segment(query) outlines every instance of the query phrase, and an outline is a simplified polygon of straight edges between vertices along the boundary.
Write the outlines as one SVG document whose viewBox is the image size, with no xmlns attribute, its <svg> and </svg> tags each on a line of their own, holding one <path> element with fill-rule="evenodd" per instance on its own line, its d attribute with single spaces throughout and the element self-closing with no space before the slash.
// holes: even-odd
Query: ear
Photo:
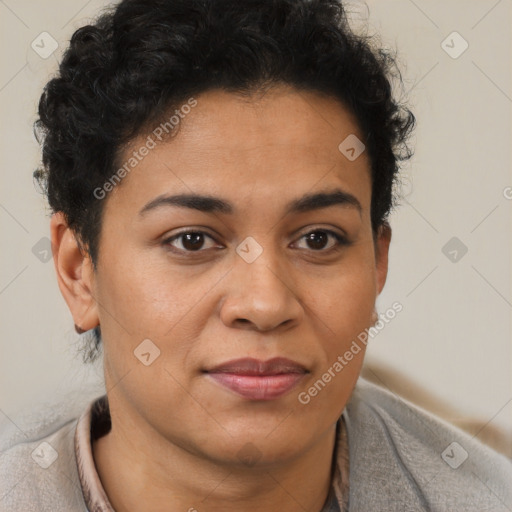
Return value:
<svg viewBox="0 0 512 512">
<path fill-rule="evenodd" d="M 375 245 L 376 270 L 376 276 L 377 294 L 381 293 L 384 287 L 386 281 L 388 270 L 388 256 L 392 233 L 390 225 L 385 221 L 378 229 Z"/>
<path fill-rule="evenodd" d="M 69 227 L 62 212 L 58 212 L 53 215 L 50 222 L 53 258 L 57 276 L 58 285 L 63 296 L 73 317 L 77 332 L 90 330 L 99 325 L 99 319 L 96 302 L 92 293 L 94 276 L 93 266 L 89 255 L 82 253 L 74 233 Z"/>
</svg>

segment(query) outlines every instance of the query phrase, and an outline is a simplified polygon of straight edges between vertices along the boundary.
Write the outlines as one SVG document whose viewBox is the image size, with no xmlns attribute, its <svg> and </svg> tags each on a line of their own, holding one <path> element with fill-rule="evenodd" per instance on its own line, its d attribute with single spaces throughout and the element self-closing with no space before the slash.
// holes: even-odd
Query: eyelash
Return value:
<svg viewBox="0 0 512 512">
<path fill-rule="evenodd" d="M 328 254 L 339 250 L 343 247 L 351 244 L 344 236 L 329 229 L 317 228 L 304 233 L 299 239 L 300 240 L 313 233 L 323 233 L 334 238 L 337 241 L 335 245 L 327 249 L 309 249 L 312 253 L 319 254 Z M 175 248 L 170 244 L 174 241 L 179 239 L 185 235 L 190 234 L 199 234 L 209 238 L 215 241 L 213 237 L 205 231 L 188 229 L 188 230 L 180 232 L 166 239 L 162 242 L 164 246 L 168 246 L 171 251 L 189 255 L 198 254 L 206 251 L 208 249 L 199 249 L 196 251 Z"/>
</svg>

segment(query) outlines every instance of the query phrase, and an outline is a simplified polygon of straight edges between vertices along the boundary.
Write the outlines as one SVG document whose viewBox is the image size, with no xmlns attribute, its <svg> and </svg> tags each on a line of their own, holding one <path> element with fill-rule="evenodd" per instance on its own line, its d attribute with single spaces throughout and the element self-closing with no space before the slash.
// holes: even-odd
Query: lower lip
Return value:
<svg viewBox="0 0 512 512">
<path fill-rule="evenodd" d="M 209 373 L 210 377 L 223 386 L 233 391 L 243 397 L 252 400 L 271 400 L 276 399 L 284 395 L 297 385 L 300 380 L 304 377 L 305 373 L 292 373 L 273 375 L 258 376 L 254 375 L 245 375 L 225 373 Z"/>
</svg>

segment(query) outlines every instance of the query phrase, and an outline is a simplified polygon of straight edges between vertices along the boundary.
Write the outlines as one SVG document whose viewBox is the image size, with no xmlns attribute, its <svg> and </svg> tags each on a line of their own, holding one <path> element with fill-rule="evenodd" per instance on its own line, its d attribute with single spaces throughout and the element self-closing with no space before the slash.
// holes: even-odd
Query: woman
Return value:
<svg viewBox="0 0 512 512">
<path fill-rule="evenodd" d="M 3 454 L 1 467 L 10 491 L 1 502 L 2 510 L 229 511 L 510 510 L 512 506 L 512 466 L 506 459 L 452 427 L 363 380 L 358 381 L 369 331 L 378 318 L 374 301 L 385 286 L 391 230 L 387 222 L 399 162 L 411 155 L 406 143 L 415 121 L 413 115 L 390 95 L 393 59 L 350 31 L 342 5 L 334 1 L 124 0 L 109 12 L 74 34 L 57 76 L 47 84 L 39 106 L 44 168 L 39 174 L 52 209 L 51 234 L 57 279 L 78 331 L 94 334 L 94 350 L 103 349 L 106 395 L 93 402 L 80 416 L 49 433 L 41 428 L 29 442 L 14 444 Z M 397 302 L 391 308 L 397 315 L 402 307 Z"/>
</svg>

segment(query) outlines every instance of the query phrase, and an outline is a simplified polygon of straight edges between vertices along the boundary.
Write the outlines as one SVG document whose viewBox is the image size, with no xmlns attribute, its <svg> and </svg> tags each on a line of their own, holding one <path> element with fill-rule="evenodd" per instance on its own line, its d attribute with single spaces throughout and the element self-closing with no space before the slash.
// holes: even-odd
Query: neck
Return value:
<svg viewBox="0 0 512 512">
<path fill-rule="evenodd" d="M 257 463 L 252 466 L 239 463 L 235 465 L 210 460 L 191 450 L 165 439 L 149 426 L 115 414 L 115 408 L 111 413 L 112 427 L 109 433 L 93 442 L 93 454 L 100 479 L 112 505 L 117 512 L 130 512 L 138 510 L 171 511 L 181 510 L 190 512 L 207 510 L 211 512 L 251 511 L 288 512 L 303 510 L 320 512 L 327 498 L 331 484 L 332 455 L 334 451 L 336 431 L 335 425 L 312 446 L 290 460 Z"/>
</svg>

